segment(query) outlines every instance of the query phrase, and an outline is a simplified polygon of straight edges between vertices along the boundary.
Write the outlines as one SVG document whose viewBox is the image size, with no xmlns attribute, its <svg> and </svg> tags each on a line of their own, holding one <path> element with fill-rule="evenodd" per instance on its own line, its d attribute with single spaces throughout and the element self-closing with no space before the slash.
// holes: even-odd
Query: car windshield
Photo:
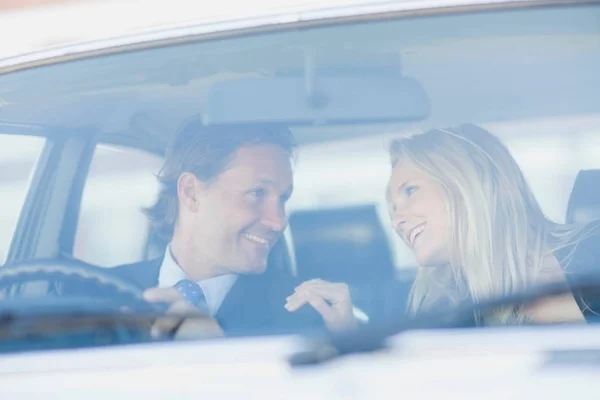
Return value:
<svg viewBox="0 0 600 400">
<path fill-rule="evenodd" d="M 191 36 L 172 43 L 151 43 L 125 51 L 116 49 L 0 73 L 0 267 L 1 312 L 34 320 L 26 329 L 51 329 L 54 342 L 57 326 L 38 322 L 68 318 L 61 335 L 81 334 L 82 318 L 93 333 L 98 328 L 89 317 L 129 319 L 128 332 L 155 332 L 161 313 L 182 312 L 202 326 L 189 328 L 187 337 L 264 335 L 349 330 L 452 307 L 460 302 L 512 295 L 544 283 L 566 282 L 600 268 L 595 221 L 600 215 L 600 5 L 575 5 L 383 16 L 289 28 L 279 27 L 213 38 Z M 593 321 L 595 298 L 570 290 L 535 308 L 516 305 L 473 316 L 473 326 L 536 322 Z M 19 340 L 4 346 L 9 350 L 28 347 L 33 339 L 17 335 Z M 188 318 L 161 327 L 170 334 L 184 328 Z M 15 331 L 0 327 L 3 337 L 11 337 Z"/>
</svg>

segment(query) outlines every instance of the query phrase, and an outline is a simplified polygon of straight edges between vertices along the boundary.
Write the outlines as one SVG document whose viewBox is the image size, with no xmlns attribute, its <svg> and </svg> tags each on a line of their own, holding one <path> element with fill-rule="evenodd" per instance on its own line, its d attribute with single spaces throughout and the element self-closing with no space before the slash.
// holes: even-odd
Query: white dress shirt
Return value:
<svg viewBox="0 0 600 400">
<path fill-rule="evenodd" d="M 237 279 L 237 275 L 233 274 L 227 274 L 195 282 L 200 286 L 204 293 L 210 314 L 214 317 L 217 313 L 222 303 Z M 165 252 L 165 255 L 160 268 L 158 283 L 158 287 L 172 287 L 181 280 L 189 278 L 176 262 L 172 255 L 170 243 Z"/>
</svg>

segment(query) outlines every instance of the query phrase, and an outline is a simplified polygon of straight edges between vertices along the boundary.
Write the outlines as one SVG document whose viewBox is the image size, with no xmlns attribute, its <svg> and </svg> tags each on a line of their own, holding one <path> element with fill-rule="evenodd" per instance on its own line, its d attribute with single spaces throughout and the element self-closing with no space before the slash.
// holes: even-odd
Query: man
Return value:
<svg viewBox="0 0 600 400">
<path fill-rule="evenodd" d="M 171 312 L 198 310 L 210 317 L 215 332 L 221 331 L 226 334 L 279 333 L 302 331 L 324 325 L 333 330 L 352 328 L 355 324 L 347 285 L 314 280 L 300 284 L 295 282 L 286 262 L 285 244 L 282 235 L 287 225 L 285 206 L 293 191 L 292 160 L 295 142 L 289 129 L 264 126 L 205 127 L 198 118 L 186 124 L 176 135 L 166 155 L 165 163 L 159 174 L 162 189 L 154 206 L 146 210 L 156 229 L 169 243 L 163 257 L 159 260 L 117 267 L 113 271 L 125 278 L 133 280 L 146 289 L 145 297 L 148 301 L 169 303 Z M 160 331 L 169 330 L 177 324 L 177 319 L 165 319 L 154 326 Z"/>
</svg>

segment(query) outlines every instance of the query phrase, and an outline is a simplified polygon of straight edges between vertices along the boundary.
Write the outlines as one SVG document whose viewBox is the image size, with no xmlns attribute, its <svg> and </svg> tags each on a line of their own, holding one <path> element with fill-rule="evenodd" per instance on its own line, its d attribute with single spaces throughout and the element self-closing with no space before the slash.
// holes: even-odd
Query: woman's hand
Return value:
<svg viewBox="0 0 600 400">
<path fill-rule="evenodd" d="M 341 331 L 357 328 L 357 322 L 354 316 L 352 303 L 348 285 L 344 283 L 333 283 L 318 279 L 314 279 L 305 282 L 296 287 L 294 293 L 288 297 L 285 307 L 288 311 L 293 312 L 299 309 L 306 304 L 309 304 L 319 312 L 328 328 L 332 331 Z"/>
</svg>

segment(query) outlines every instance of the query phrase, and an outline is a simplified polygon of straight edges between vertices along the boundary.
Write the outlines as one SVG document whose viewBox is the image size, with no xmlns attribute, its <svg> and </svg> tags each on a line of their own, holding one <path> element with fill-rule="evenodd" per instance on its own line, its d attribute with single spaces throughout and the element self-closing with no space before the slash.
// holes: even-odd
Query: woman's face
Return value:
<svg viewBox="0 0 600 400">
<path fill-rule="evenodd" d="M 448 247 L 450 231 L 448 226 L 447 201 L 445 193 L 440 185 L 426 174 L 408 162 L 399 162 L 394 168 L 389 182 L 387 195 L 392 226 L 396 232 L 413 252 L 419 265 L 424 266 L 436 266 L 449 263 L 449 254 Z"/>
</svg>

